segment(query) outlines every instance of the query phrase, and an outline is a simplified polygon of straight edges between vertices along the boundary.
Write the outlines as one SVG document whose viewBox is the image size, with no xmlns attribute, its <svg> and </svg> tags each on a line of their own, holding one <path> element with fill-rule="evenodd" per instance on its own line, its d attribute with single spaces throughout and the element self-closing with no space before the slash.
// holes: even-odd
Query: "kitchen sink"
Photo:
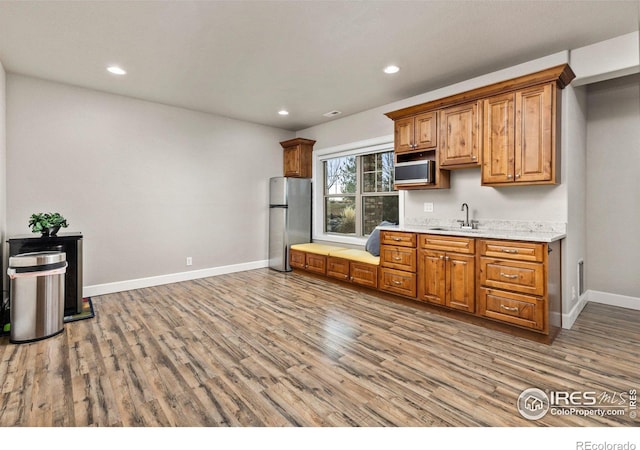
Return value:
<svg viewBox="0 0 640 450">
<path fill-rule="evenodd" d="M 434 231 L 445 231 L 463 233 L 477 233 L 480 231 L 477 229 L 465 229 L 457 227 L 431 227 L 427 230 Z"/>
</svg>

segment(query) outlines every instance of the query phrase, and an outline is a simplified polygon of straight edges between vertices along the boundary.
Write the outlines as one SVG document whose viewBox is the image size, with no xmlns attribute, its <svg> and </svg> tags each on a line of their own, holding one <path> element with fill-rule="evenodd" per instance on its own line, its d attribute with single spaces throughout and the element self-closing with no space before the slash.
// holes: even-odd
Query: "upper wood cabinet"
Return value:
<svg viewBox="0 0 640 450">
<path fill-rule="evenodd" d="M 537 72 L 417 105 L 386 113 L 394 122 L 396 162 L 400 156 L 404 160 L 430 152 L 429 159 L 436 161 L 436 185 L 415 186 L 414 189 L 449 188 L 449 170 L 476 167 L 481 167 L 482 184 L 486 186 L 505 186 L 529 184 L 558 184 L 559 166 L 558 136 L 560 113 L 560 90 L 569 84 L 575 75 L 567 63 Z"/>
<path fill-rule="evenodd" d="M 312 178 L 312 152 L 315 141 L 301 138 L 296 138 L 281 142 L 280 143 L 283 148 L 284 152 L 283 158 L 284 172 L 285 177 Z"/>
<path fill-rule="evenodd" d="M 478 102 L 473 102 L 444 109 L 439 112 L 439 120 L 440 126 L 439 137 L 440 166 L 444 168 L 455 168 L 476 167 L 480 166 L 481 122 L 481 115 L 478 111 Z"/>
<path fill-rule="evenodd" d="M 482 185 L 528 184 L 553 184 L 557 182 L 557 164 L 555 139 L 557 112 L 554 106 L 557 98 L 555 84 L 550 83 L 517 91 L 507 94 L 492 97 L 484 100 L 484 124 Z"/>
<path fill-rule="evenodd" d="M 404 153 L 433 148 L 437 146 L 437 117 L 436 112 L 428 112 L 399 120 L 394 123 L 394 148 L 396 153 Z"/>
</svg>

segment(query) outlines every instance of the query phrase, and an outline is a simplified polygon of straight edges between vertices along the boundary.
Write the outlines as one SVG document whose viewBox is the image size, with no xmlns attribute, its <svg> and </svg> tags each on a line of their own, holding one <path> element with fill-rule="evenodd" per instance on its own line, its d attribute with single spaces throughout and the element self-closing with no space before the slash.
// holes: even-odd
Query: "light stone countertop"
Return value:
<svg viewBox="0 0 640 450">
<path fill-rule="evenodd" d="M 459 225 L 445 224 L 440 223 L 438 224 L 406 224 L 401 227 L 399 225 L 383 226 L 379 226 L 378 229 L 384 230 L 456 236 L 460 236 L 476 238 L 499 239 L 548 243 L 560 240 L 566 237 L 566 232 L 562 230 L 563 226 L 547 226 L 534 223 L 518 224 L 511 229 L 506 229 L 503 224 L 480 223 L 477 230 L 462 230 Z M 491 225 L 497 225 L 493 229 Z"/>
</svg>

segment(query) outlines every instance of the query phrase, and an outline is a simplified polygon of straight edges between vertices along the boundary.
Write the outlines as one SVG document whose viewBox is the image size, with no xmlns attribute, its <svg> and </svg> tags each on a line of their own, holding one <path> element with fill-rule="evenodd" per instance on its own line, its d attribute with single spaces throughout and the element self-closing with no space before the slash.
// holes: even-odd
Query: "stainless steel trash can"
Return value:
<svg viewBox="0 0 640 450">
<path fill-rule="evenodd" d="M 50 337 L 62 332 L 64 328 L 64 302 L 65 276 L 67 265 L 65 252 L 46 251 L 20 254 L 9 258 L 9 267 L 7 272 L 11 280 L 10 285 L 10 342 L 15 343 L 30 342 Z"/>
</svg>

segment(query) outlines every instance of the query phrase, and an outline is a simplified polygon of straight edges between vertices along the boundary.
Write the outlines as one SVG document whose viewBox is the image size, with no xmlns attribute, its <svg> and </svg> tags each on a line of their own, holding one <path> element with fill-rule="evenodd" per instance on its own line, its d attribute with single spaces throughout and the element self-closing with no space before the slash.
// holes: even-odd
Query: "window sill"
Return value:
<svg viewBox="0 0 640 450">
<path fill-rule="evenodd" d="M 340 244 L 345 244 L 364 248 L 366 244 L 368 238 L 364 237 L 347 236 L 343 236 L 331 234 L 319 234 L 313 236 L 313 241 L 321 241 L 329 243 Z"/>
</svg>

